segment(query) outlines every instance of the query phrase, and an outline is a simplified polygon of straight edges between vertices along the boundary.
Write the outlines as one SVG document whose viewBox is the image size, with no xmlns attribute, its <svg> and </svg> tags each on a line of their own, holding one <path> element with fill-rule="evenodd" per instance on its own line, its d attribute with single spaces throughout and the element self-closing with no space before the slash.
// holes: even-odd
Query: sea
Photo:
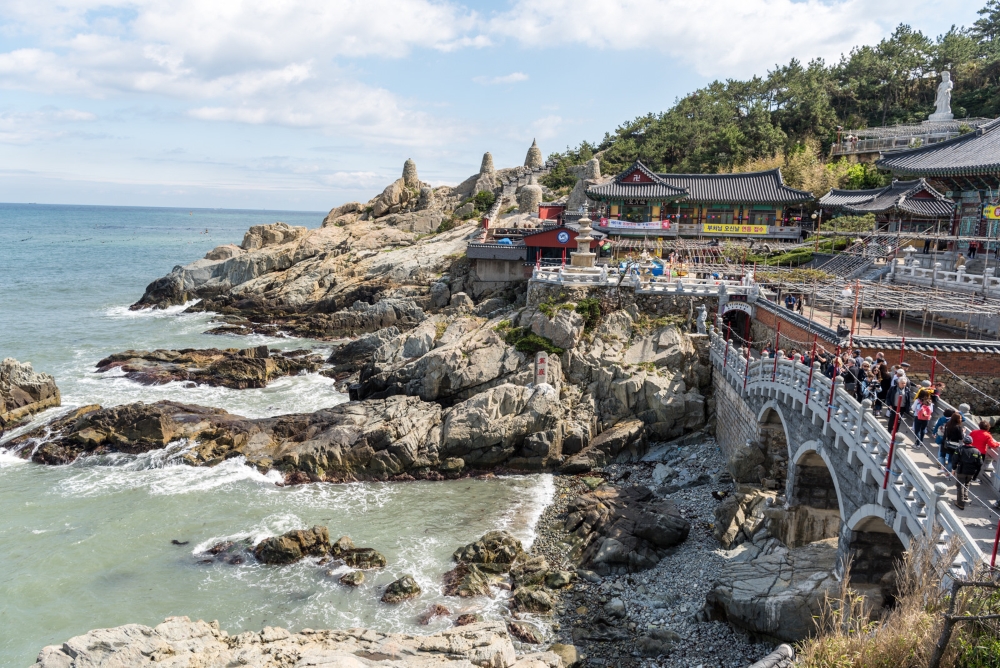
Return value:
<svg viewBox="0 0 1000 668">
<path fill-rule="evenodd" d="M 93 629 L 135 623 L 154 626 L 170 615 L 217 621 L 230 633 L 276 625 L 290 629 L 370 627 L 382 631 L 428 633 L 448 626 L 446 618 L 422 627 L 416 617 L 435 602 L 453 610 L 498 617 L 502 599 L 446 599 L 441 592 L 441 575 L 450 568 L 452 551 L 494 529 L 507 529 L 530 546 L 538 519 L 555 491 L 550 475 L 538 475 L 432 482 L 281 485 L 276 474 L 261 474 L 237 457 L 212 468 L 193 468 L 177 462 L 183 443 L 142 455 L 83 459 L 67 466 L 46 467 L 22 461 L 3 447 L 13 431 L 0 438 L 0 668 L 26 668 L 42 649 Z M 329 343 L 304 339 L 206 335 L 216 318 L 212 313 L 186 313 L 184 305 L 161 310 L 129 311 L 151 281 L 225 243 L 239 243 L 249 226 L 279 222 L 315 228 L 322 223 L 324 212 L 0 204 L 0 358 L 13 357 L 55 377 L 64 405 L 36 416 L 26 428 L 37 426 L 76 406 L 168 399 L 217 407 L 249 418 L 319 410 L 348 400 L 324 375 L 307 374 L 281 379 L 262 389 L 234 390 L 176 383 L 144 387 L 115 373 L 97 374 L 94 365 L 108 354 L 133 349 L 271 346 L 275 348 L 329 350 Z M 202 551 L 220 541 L 264 537 L 317 524 L 328 526 L 332 539 L 348 534 L 357 545 L 378 548 L 390 562 L 385 570 L 367 573 L 364 585 L 352 590 L 337 583 L 342 571 L 309 559 L 287 567 L 206 562 Z M 382 586 L 406 573 L 415 577 L 425 593 L 417 599 L 394 606 L 378 602 Z"/>
</svg>

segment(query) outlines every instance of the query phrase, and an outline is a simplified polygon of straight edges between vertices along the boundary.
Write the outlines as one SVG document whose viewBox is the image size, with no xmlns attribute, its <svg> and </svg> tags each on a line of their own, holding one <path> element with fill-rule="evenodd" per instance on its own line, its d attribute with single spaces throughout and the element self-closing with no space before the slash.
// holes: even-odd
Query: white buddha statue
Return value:
<svg viewBox="0 0 1000 668">
<path fill-rule="evenodd" d="M 935 112 L 929 116 L 929 121 L 948 121 L 953 119 L 954 117 L 951 111 L 951 92 L 954 87 L 949 71 L 942 71 L 942 80 L 937 89 L 936 106 Z"/>
</svg>

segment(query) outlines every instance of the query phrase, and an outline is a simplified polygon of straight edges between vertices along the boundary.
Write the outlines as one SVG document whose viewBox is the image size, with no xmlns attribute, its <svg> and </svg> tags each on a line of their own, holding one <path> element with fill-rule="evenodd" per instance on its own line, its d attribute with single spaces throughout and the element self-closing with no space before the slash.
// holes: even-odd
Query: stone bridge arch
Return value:
<svg viewBox="0 0 1000 668">
<path fill-rule="evenodd" d="M 896 565 L 903 557 L 907 547 L 892 525 L 894 514 L 876 504 L 867 504 L 859 508 L 847 521 L 840 535 L 838 569 L 842 571 L 845 558 L 850 557 L 850 579 L 852 587 L 870 597 L 879 596 L 883 604 L 891 602 L 896 593 L 894 573 Z"/>
<path fill-rule="evenodd" d="M 801 444 L 790 456 L 789 474 L 786 485 L 786 512 L 781 532 L 783 541 L 790 547 L 796 547 L 820 540 L 839 536 L 846 515 L 844 501 L 835 467 L 822 443 L 816 440 L 808 440 Z"/>
</svg>

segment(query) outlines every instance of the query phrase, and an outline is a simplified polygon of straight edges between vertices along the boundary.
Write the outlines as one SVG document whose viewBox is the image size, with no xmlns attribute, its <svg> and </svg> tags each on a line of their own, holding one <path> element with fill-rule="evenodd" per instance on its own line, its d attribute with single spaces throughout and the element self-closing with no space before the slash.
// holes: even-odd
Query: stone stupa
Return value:
<svg viewBox="0 0 1000 668">
<path fill-rule="evenodd" d="M 541 152 L 535 140 L 533 138 L 533 142 L 526 155 L 524 166 L 531 169 L 540 168 L 544 166 L 544 160 Z"/>
<path fill-rule="evenodd" d="M 591 243 L 595 240 L 591 236 L 592 229 L 591 224 L 591 220 L 585 216 L 579 219 L 579 231 L 576 239 L 577 247 L 577 251 L 570 253 L 572 267 L 587 268 L 591 268 L 595 266 L 596 262 L 596 253 L 591 251 Z"/>
</svg>

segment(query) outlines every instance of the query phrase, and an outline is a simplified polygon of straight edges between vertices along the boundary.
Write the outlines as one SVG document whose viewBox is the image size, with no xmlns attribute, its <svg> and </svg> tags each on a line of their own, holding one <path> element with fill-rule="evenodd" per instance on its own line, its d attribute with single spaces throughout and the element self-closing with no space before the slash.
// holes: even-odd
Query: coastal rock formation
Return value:
<svg viewBox="0 0 1000 668">
<path fill-rule="evenodd" d="M 690 524 L 682 518 L 673 502 L 657 499 L 647 487 L 638 486 L 620 489 L 609 486 L 602 486 L 591 492 L 577 497 L 568 504 L 565 530 L 573 535 L 574 545 L 570 555 L 577 563 L 602 575 L 618 572 L 644 570 L 658 563 L 665 549 L 678 545 L 686 539 L 690 530 Z"/>
<path fill-rule="evenodd" d="M 766 521 L 765 510 L 769 508 L 777 494 L 773 492 L 768 492 L 753 487 L 738 485 L 735 494 L 724 499 L 715 509 L 715 525 L 712 533 L 724 548 L 728 549 L 753 540 L 757 533 L 766 530 Z"/>
<path fill-rule="evenodd" d="M 149 386 L 176 381 L 188 381 L 201 384 L 239 389 L 264 387 L 276 378 L 306 372 L 315 372 L 319 367 L 323 359 L 304 350 L 284 352 L 270 351 L 266 345 L 247 349 L 195 349 L 140 351 L 130 350 L 108 356 L 97 363 L 97 371 L 103 373 L 118 368 L 130 379 Z"/>
<path fill-rule="evenodd" d="M 724 619 L 752 633 L 792 642 L 804 639 L 814 631 L 813 617 L 819 614 L 826 595 L 834 596 L 840 584 L 833 574 L 837 552 L 837 538 L 830 538 L 790 550 L 774 538 L 741 547 L 720 573 L 707 598 L 704 613 L 709 618 Z"/>
<path fill-rule="evenodd" d="M 266 627 L 260 632 L 245 632 L 231 636 L 215 622 L 193 621 L 186 617 L 170 617 L 154 628 L 135 624 L 97 630 L 42 649 L 34 668 L 121 668 L 160 661 L 172 664 L 215 666 L 239 665 L 251 668 L 285 668 L 289 666 L 321 665 L 351 667 L 426 668 L 430 666 L 500 668 L 559 668 L 563 665 L 557 654 L 545 653 L 517 656 L 509 634 L 503 622 L 482 622 L 454 628 L 428 635 L 387 634 L 366 629 L 303 631 L 294 634 L 278 627 Z"/>
<path fill-rule="evenodd" d="M 409 575 L 405 575 L 387 585 L 381 598 L 381 602 L 395 604 L 417 597 L 421 594 L 421 589 L 413 577 Z"/>
<path fill-rule="evenodd" d="M 273 224 L 252 226 L 245 235 L 241 246 L 242 250 L 251 251 L 258 250 L 265 247 L 279 245 L 296 241 L 306 234 L 307 228 L 300 226 L 291 226 L 281 221 Z M 219 252 L 221 247 L 210 252 L 217 257 L 225 254 Z"/>
<path fill-rule="evenodd" d="M 29 362 L 22 363 L 12 358 L 5 358 L 0 365 L 0 433 L 32 414 L 53 406 L 59 406 L 61 399 L 59 390 L 52 376 L 45 373 L 36 373 Z"/>
<path fill-rule="evenodd" d="M 331 548 L 328 529 L 322 526 L 315 526 L 308 530 L 294 530 L 281 535 L 264 539 L 254 547 L 254 555 L 259 561 L 269 564 L 286 564 L 295 562 L 306 556 L 321 556 L 329 553 Z"/>
</svg>

